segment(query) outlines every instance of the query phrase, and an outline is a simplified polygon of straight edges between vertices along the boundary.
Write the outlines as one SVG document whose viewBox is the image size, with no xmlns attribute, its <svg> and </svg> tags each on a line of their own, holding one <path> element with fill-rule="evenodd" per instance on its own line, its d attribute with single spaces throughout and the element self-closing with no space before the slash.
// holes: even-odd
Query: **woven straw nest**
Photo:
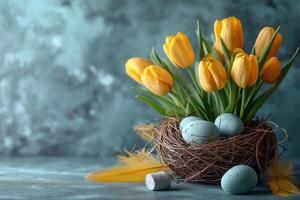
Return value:
<svg viewBox="0 0 300 200">
<path fill-rule="evenodd" d="M 278 144 L 274 131 L 265 121 L 254 121 L 247 125 L 243 134 L 227 138 L 220 138 L 206 144 L 198 145 L 188 145 L 183 139 L 179 130 L 179 119 L 170 118 L 163 120 L 155 126 L 155 131 L 157 136 L 155 144 L 161 159 L 168 166 L 175 176 L 186 181 L 204 182 L 214 184 L 220 183 L 221 178 L 226 171 L 235 165 L 242 164 L 248 165 L 254 168 L 258 173 L 262 173 L 265 169 L 275 157 Z M 287 140 L 287 133 L 285 132 L 285 138 L 282 140 Z"/>
</svg>

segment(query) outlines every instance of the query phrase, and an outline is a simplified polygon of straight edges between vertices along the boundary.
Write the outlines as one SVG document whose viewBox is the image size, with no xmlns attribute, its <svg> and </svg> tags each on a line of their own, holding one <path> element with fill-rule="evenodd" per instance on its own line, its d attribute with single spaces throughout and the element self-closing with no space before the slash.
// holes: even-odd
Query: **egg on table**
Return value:
<svg viewBox="0 0 300 200">
<path fill-rule="evenodd" d="M 182 136 L 185 142 L 189 144 L 203 144 L 208 143 L 212 140 L 219 137 L 219 132 L 217 127 L 212 123 L 208 121 L 202 120 L 195 120 L 193 121 L 188 122 L 190 123 L 185 124 L 182 130 Z"/>
<path fill-rule="evenodd" d="M 214 123 L 218 128 L 221 136 L 228 137 L 237 135 L 243 133 L 244 129 L 244 125 L 242 120 L 237 116 L 233 114 L 227 113 L 223 113 L 217 117 Z"/>
<path fill-rule="evenodd" d="M 238 194 L 247 193 L 253 190 L 255 187 L 257 183 L 258 179 L 257 175 L 254 169 L 251 167 L 247 165 L 237 165 L 228 170 L 223 176 L 221 180 L 221 186 L 224 191 L 234 194 Z"/>
<path fill-rule="evenodd" d="M 184 118 L 183 118 L 180 123 L 179 126 L 180 131 L 182 131 L 184 126 L 188 123 L 192 121 L 199 120 L 201 120 L 201 118 L 193 116 L 189 116 Z"/>
</svg>

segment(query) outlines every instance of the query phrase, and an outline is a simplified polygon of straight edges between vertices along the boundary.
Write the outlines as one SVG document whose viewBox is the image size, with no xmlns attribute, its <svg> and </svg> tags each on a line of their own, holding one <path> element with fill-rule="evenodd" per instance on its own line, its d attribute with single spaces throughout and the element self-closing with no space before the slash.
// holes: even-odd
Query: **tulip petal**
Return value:
<svg viewBox="0 0 300 200">
<path fill-rule="evenodd" d="M 166 37 L 166 41 L 164 45 L 163 46 L 164 51 L 170 60 L 175 66 L 185 68 L 191 66 L 194 62 L 195 57 L 194 52 L 189 40 L 185 34 L 181 32 L 178 32 L 176 36 L 170 36 Z"/>
<path fill-rule="evenodd" d="M 270 50 L 268 54 L 267 58 L 269 58 L 273 56 L 275 56 L 279 49 L 281 45 L 282 39 L 282 38 L 281 34 L 278 33 L 275 38 L 273 42 Z"/>
<path fill-rule="evenodd" d="M 236 33 L 240 33 L 238 34 L 237 35 L 237 39 L 240 41 L 238 42 L 241 47 L 243 46 L 243 33 L 242 29 L 243 30 L 241 22 L 237 18 L 233 18 L 232 23 L 233 23 L 235 28 L 234 28 Z"/>
<path fill-rule="evenodd" d="M 186 35 L 184 33 L 180 32 L 177 33 L 177 38 L 179 38 L 183 43 L 184 44 L 188 45 L 189 43 L 190 45 L 190 42 Z M 191 45 L 190 46 L 191 48 Z"/>
<path fill-rule="evenodd" d="M 264 27 L 259 33 L 255 42 L 255 47 L 256 55 L 259 57 L 261 57 L 268 45 L 271 40 L 273 35 L 275 31 L 272 27 Z M 275 56 L 281 45 L 282 37 L 279 33 L 278 33 L 275 38 L 269 51 L 267 57 L 268 58 Z"/>
<path fill-rule="evenodd" d="M 251 86 L 255 84 L 257 80 L 258 76 L 258 64 L 256 56 L 252 55 L 248 56 L 250 57 L 250 74 L 247 86 Z"/>
<path fill-rule="evenodd" d="M 170 44 L 174 38 L 174 36 L 167 36 L 166 39 L 166 43 L 169 47 Z"/>
<path fill-rule="evenodd" d="M 125 70 L 128 76 L 130 77 L 137 82 L 141 84 L 142 84 L 141 80 L 140 78 L 143 72 L 146 67 L 153 64 L 153 63 L 148 60 L 147 60 L 143 58 L 136 57 L 128 59 L 126 63 L 125 64 Z"/>
<path fill-rule="evenodd" d="M 247 59 L 247 54 L 243 53 L 238 53 L 240 54 L 237 54 L 232 65 L 231 74 L 232 79 L 233 79 L 238 86 L 242 88 L 246 88 L 250 77 L 250 65 Z"/>
<path fill-rule="evenodd" d="M 224 56 L 220 38 L 222 38 L 223 41 L 230 52 L 237 48 L 242 48 L 243 46 L 243 32 L 242 25 L 240 21 L 240 20 L 235 17 L 230 17 L 220 20 L 216 20 L 214 24 L 214 30 L 215 40 L 214 47 L 222 58 Z"/>
<path fill-rule="evenodd" d="M 211 92 L 215 91 L 216 86 L 212 76 L 208 69 L 208 66 L 205 66 L 208 64 L 204 64 L 201 60 L 199 67 L 199 80 L 202 87 L 206 92 Z"/>
<path fill-rule="evenodd" d="M 227 81 L 227 78 L 226 71 L 223 65 L 216 59 L 210 55 L 206 55 L 200 62 L 198 68 L 199 68 L 198 73 L 200 84 L 205 91 L 208 92 L 214 92 L 214 91 L 222 89 L 225 85 Z"/>
<path fill-rule="evenodd" d="M 191 45 L 190 42 L 186 43 L 185 40 L 180 37 L 175 37 L 172 41 L 170 45 L 170 57 L 173 59 L 177 66 L 186 67 L 187 67 L 193 64 L 194 62 L 194 53 Z"/>
<path fill-rule="evenodd" d="M 166 55 L 169 56 L 169 48 L 167 44 L 163 44 L 163 49 Z"/>
<path fill-rule="evenodd" d="M 263 81 L 270 84 L 275 82 L 278 78 L 281 72 L 281 64 L 279 60 L 276 57 L 272 57 L 265 62 L 261 71 L 261 76 Z"/>
<path fill-rule="evenodd" d="M 142 84 L 140 78 L 139 74 L 135 71 L 129 68 L 126 68 L 125 70 L 128 75 L 129 76 L 134 80 L 139 83 Z"/>
<path fill-rule="evenodd" d="M 220 35 L 222 27 L 222 24 L 220 20 L 216 20 L 214 24 L 214 30 L 215 40 L 219 40 L 220 39 Z"/>
<path fill-rule="evenodd" d="M 162 96 L 168 93 L 172 88 L 173 84 L 173 80 L 171 76 L 167 70 L 161 68 L 161 67 L 154 65 L 149 65 L 144 71 L 141 77 L 142 82 L 146 88 L 147 88 L 152 92 L 157 95 Z"/>
<path fill-rule="evenodd" d="M 222 66 L 218 65 L 215 65 L 213 68 L 213 65 L 210 65 L 209 68 L 209 70 L 213 78 L 214 82 L 216 86 L 216 89 L 220 90 L 221 89 L 224 87 L 227 81 L 226 71 L 224 67 L 221 65 Z"/>
</svg>

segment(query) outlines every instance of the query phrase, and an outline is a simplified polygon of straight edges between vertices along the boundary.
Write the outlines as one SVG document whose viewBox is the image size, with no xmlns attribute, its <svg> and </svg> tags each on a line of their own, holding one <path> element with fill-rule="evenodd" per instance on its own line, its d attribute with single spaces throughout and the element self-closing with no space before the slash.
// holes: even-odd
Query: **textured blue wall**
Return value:
<svg viewBox="0 0 300 200">
<path fill-rule="evenodd" d="M 123 65 L 128 57 L 137 56 L 147 57 L 152 46 L 156 47 L 162 55 L 161 47 L 165 36 L 180 31 L 186 32 L 195 44 L 194 28 L 196 19 L 200 20 L 206 36 L 210 37 L 215 19 L 235 15 L 243 22 L 246 47 L 250 49 L 260 28 L 266 25 L 280 26 L 284 38 L 283 45 L 278 55 L 284 62 L 300 42 L 300 33 L 299 19 L 300 1 L 234 1 L 180 0 L 80 0 L 69 1 L 65 0 L 5 0 L 0 2 L 0 63 L 0 153 L 6 155 L 40 155 L 104 156 L 114 154 L 124 147 L 131 148 L 134 144 L 143 145 L 131 128 L 136 123 L 154 119 L 156 115 L 148 108 L 135 100 L 129 87 L 135 85 L 124 73 Z M 292 142 L 288 144 L 289 148 L 288 156 L 296 156 L 300 149 L 299 143 L 300 137 L 299 130 L 300 86 L 300 59 L 298 59 L 287 78 L 273 97 L 264 108 L 260 114 L 265 115 L 272 112 L 272 119 L 288 130 Z"/>
</svg>

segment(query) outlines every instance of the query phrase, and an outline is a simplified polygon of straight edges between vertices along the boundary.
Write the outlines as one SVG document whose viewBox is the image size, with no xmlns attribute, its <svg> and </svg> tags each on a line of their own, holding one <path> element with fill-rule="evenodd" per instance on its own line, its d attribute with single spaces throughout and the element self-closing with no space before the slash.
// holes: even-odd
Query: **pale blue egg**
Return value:
<svg viewBox="0 0 300 200">
<path fill-rule="evenodd" d="M 185 142 L 189 144 L 202 144 L 209 143 L 211 140 L 219 137 L 219 132 L 217 127 L 212 123 L 208 121 L 202 120 L 195 120 L 185 124 L 185 125 L 182 130 L 182 136 Z"/>
<path fill-rule="evenodd" d="M 227 137 L 237 135 L 243 133 L 244 129 L 244 125 L 241 119 L 237 116 L 233 114 L 227 113 L 223 113 L 217 117 L 214 123 L 218 128 L 221 136 Z"/>
<path fill-rule="evenodd" d="M 188 123 L 192 121 L 199 120 L 201 120 L 201 118 L 193 116 L 189 116 L 184 118 L 183 118 L 180 123 L 179 127 L 180 131 L 182 131 L 184 126 Z"/>
<path fill-rule="evenodd" d="M 254 169 L 251 167 L 247 165 L 237 165 L 228 170 L 223 176 L 221 180 L 221 186 L 224 191 L 234 194 L 238 194 L 247 193 L 253 190 L 255 187 L 257 183 L 258 179 L 257 175 Z"/>
</svg>

